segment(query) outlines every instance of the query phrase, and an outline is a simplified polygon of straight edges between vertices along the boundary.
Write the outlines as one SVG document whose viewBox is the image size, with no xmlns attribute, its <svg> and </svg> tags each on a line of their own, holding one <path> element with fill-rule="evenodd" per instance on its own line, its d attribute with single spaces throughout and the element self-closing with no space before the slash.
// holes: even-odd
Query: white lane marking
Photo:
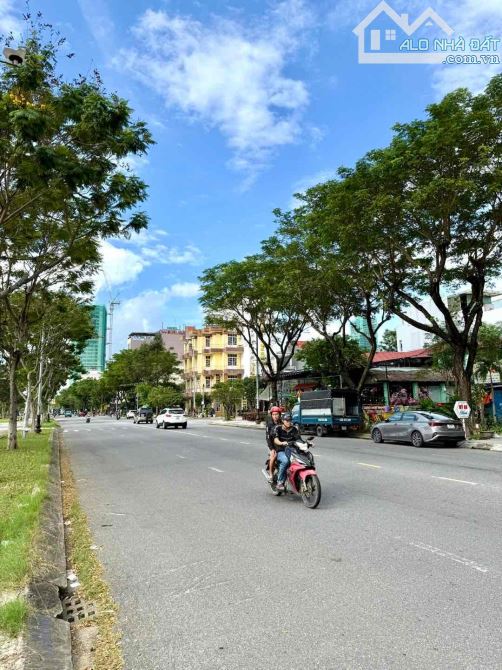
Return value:
<svg viewBox="0 0 502 670">
<path fill-rule="evenodd" d="M 240 444 L 245 445 L 249 445 L 252 443 L 246 442 L 241 441 L 240 443 L 239 441 Z"/>
<path fill-rule="evenodd" d="M 79 432 L 79 429 L 74 429 L 74 432 Z"/>
<path fill-rule="evenodd" d="M 358 462 L 357 464 L 362 466 L 379 469 L 383 466 L 381 466 L 372 464 L 362 463 L 364 462 Z"/>
<path fill-rule="evenodd" d="M 209 467 L 209 469 L 219 473 L 223 473 L 224 471 L 214 467 Z"/>
<path fill-rule="evenodd" d="M 181 459 L 185 459 L 186 457 L 179 455 L 176 456 Z"/>
<path fill-rule="evenodd" d="M 87 432 L 91 432 L 91 429 L 86 429 Z"/>
<path fill-rule="evenodd" d="M 107 514 L 117 516 L 124 516 L 127 514 L 123 513 L 107 512 L 105 513 Z"/>
<path fill-rule="evenodd" d="M 432 476 L 432 477 L 437 479 L 455 482 L 467 484 L 472 485 L 478 485 L 478 483 L 464 480 L 455 479 L 446 477 L 438 476 Z"/>
<path fill-rule="evenodd" d="M 219 440 L 222 441 L 231 441 L 227 438 L 221 438 L 220 436 Z"/>
<path fill-rule="evenodd" d="M 69 432 L 68 429 L 64 429 L 63 433 L 64 432 L 65 433 Z"/>
<path fill-rule="evenodd" d="M 484 573 L 488 573 L 488 568 L 478 564 L 474 561 L 454 554 L 426 544 L 409 542 L 410 545 L 456 562 L 462 564 L 475 570 Z"/>
</svg>

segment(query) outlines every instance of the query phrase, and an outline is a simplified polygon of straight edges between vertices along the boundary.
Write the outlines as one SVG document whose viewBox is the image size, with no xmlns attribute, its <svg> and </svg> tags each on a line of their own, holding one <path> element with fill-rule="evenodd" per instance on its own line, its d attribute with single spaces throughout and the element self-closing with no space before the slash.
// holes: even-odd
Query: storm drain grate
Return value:
<svg viewBox="0 0 502 670">
<path fill-rule="evenodd" d="M 85 601 L 80 597 L 74 595 L 63 598 L 62 604 L 63 611 L 61 615 L 62 619 L 67 621 L 70 623 L 74 623 L 80 620 L 95 618 L 96 614 L 96 608 L 94 604 Z"/>
</svg>

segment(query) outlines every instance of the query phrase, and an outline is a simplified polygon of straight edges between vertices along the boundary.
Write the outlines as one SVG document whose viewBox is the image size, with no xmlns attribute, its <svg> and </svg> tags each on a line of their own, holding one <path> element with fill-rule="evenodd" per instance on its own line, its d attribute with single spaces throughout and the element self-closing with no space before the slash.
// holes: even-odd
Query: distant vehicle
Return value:
<svg viewBox="0 0 502 670">
<path fill-rule="evenodd" d="M 134 419 L 135 415 L 136 415 L 136 411 L 134 410 L 129 410 L 126 415 L 126 419 Z"/>
<path fill-rule="evenodd" d="M 439 442 L 457 445 L 466 438 L 460 421 L 438 413 L 431 413 L 423 411 L 410 411 L 408 412 L 397 412 L 384 421 L 377 423 L 372 429 L 371 435 L 374 442 L 379 443 L 386 441 L 398 441 L 410 442 L 413 446 L 418 447 Z"/>
<path fill-rule="evenodd" d="M 156 428 L 162 428 L 166 429 L 170 426 L 177 428 L 180 426 L 185 430 L 187 427 L 187 418 L 182 408 L 178 407 L 175 407 L 162 409 L 156 418 Z"/>
<path fill-rule="evenodd" d="M 72 411 L 67 409 L 67 410 L 64 411 L 64 416 L 67 417 L 71 417 L 73 416 L 73 412 Z"/>
<path fill-rule="evenodd" d="M 133 422 L 138 424 L 141 423 L 153 423 L 153 409 L 146 407 L 142 407 L 135 414 L 133 418 Z"/>
<path fill-rule="evenodd" d="M 317 436 L 321 437 L 333 432 L 347 432 L 360 430 L 363 424 L 362 408 L 359 396 L 355 390 L 349 389 L 328 389 L 322 390 L 305 392 L 294 406 L 292 410 L 293 423 L 301 430 L 314 430 Z"/>
</svg>

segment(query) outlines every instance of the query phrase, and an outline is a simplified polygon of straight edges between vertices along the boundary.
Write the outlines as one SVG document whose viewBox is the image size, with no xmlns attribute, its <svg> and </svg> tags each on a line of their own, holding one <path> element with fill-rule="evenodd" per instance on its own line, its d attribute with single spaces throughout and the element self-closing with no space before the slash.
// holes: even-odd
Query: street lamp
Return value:
<svg viewBox="0 0 502 670">
<path fill-rule="evenodd" d="M 7 47 L 3 48 L 3 54 L 6 59 L 1 61 L 0 62 L 7 65 L 16 66 L 22 65 L 26 57 L 26 51 L 24 48 L 14 49 Z"/>
</svg>

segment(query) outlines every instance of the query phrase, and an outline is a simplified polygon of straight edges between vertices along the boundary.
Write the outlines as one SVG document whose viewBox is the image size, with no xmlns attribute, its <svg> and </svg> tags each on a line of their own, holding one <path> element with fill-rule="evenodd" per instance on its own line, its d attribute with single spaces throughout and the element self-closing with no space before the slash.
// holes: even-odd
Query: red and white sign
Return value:
<svg viewBox="0 0 502 670">
<path fill-rule="evenodd" d="M 461 419 L 465 419 L 469 417 L 471 410 L 469 404 L 465 401 L 457 401 L 454 406 L 454 411 L 457 417 Z"/>
</svg>

